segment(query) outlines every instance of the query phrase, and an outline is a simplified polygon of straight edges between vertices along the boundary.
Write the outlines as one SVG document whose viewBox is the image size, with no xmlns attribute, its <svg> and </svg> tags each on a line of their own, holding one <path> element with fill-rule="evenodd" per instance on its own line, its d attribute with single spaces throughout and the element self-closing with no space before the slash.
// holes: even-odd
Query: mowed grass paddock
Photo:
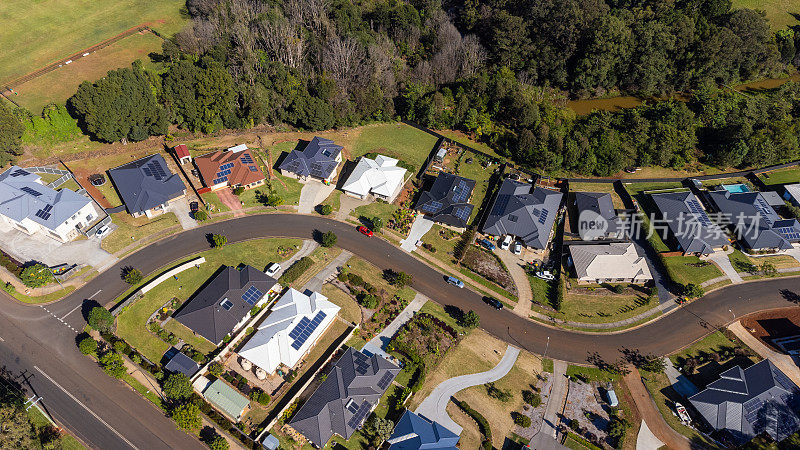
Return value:
<svg viewBox="0 0 800 450">
<path fill-rule="evenodd" d="M 101 2 L 89 0 L 5 0 L 0 3 L 0 16 L 3 20 L 3 31 L 0 36 L 0 82 L 6 83 L 58 60 L 64 58 L 141 24 L 146 24 L 167 36 L 179 31 L 186 21 L 180 11 L 185 5 L 185 0 L 105 0 Z"/>
</svg>

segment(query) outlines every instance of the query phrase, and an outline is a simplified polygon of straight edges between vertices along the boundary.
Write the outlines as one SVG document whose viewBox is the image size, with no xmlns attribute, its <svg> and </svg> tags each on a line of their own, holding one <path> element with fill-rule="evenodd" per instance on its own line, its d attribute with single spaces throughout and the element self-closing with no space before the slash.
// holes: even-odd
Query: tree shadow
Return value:
<svg viewBox="0 0 800 450">
<path fill-rule="evenodd" d="M 88 322 L 89 316 L 89 312 L 96 307 L 101 307 L 102 305 L 98 302 L 91 299 L 87 299 L 82 302 L 81 308 L 81 315 L 83 316 L 84 320 Z"/>
<path fill-rule="evenodd" d="M 452 305 L 445 305 L 444 308 L 445 313 L 449 315 L 453 319 L 457 321 L 457 322 L 462 320 L 464 315 L 464 311 L 460 308 L 456 306 Z"/>
</svg>

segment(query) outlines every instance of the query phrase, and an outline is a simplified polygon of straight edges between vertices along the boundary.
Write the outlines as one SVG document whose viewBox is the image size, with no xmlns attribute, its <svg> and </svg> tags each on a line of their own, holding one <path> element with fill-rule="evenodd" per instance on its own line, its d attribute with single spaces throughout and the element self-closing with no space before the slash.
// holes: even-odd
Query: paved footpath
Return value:
<svg viewBox="0 0 800 450">
<path fill-rule="evenodd" d="M 538 438 L 555 440 L 557 437 L 557 432 L 559 421 L 558 415 L 563 411 L 563 406 L 566 399 L 568 386 L 568 379 L 566 375 L 567 363 L 559 360 L 553 360 L 554 365 L 553 380 L 551 386 L 551 390 L 540 430 L 537 434 Z"/>
<path fill-rule="evenodd" d="M 394 320 L 377 335 L 364 345 L 363 349 L 374 354 L 380 354 L 385 357 L 387 356 L 383 350 L 388 343 L 398 330 L 402 326 L 411 319 L 414 315 L 429 299 L 420 293 L 416 293 L 414 298 L 399 314 Z"/>
<path fill-rule="evenodd" d="M 515 363 L 520 352 L 518 348 L 509 345 L 500 362 L 493 368 L 484 372 L 459 376 L 447 380 L 438 385 L 433 391 L 416 409 L 415 413 L 423 415 L 430 420 L 437 422 L 456 434 L 461 434 L 462 427 L 452 420 L 446 412 L 446 408 L 451 398 L 460 391 L 470 387 L 495 381 L 500 379 L 508 373 Z"/>
<path fill-rule="evenodd" d="M 303 290 L 320 291 L 324 283 L 330 278 L 334 276 L 338 273 L 338 269 L 348 261 L 352 255 L 352 253 L 346 250 L 342 250 L 342 252 L 303 286 Z"/>
<path fill-rule="evenodd" d="M 765 359 L 769 359 L 786 375 L 796 384 L 800 385 L 800 369 L 792 357 L 788 355 L 774 351 L 752 335 L 737 321 L 728 326 L 729 331 L 730 330 L 749 347 Z"/>
</svg>

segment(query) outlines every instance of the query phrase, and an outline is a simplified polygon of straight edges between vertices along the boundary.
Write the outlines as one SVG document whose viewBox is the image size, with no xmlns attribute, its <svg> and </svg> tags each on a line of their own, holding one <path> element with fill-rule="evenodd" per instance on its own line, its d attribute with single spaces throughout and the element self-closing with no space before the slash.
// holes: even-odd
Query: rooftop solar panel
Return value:
<svg viewBox="0 0 800 450">
<path fill-rule="evenodd" d="M 378 382 L 377 385 L 380 389 L 384 390 L 388 387 L 391 382 L 393 378 L 393 374 L 392 373 L 387 371 Z"/>
<path fill-rule="evenodd" d="M 453 203 L 463 203 L 468 199 L 470 190 L 467 184 L 464 180 L 460 180 L 458 186 L 454 187 Z"/>
<path fill-rule="evenodd" d="M 257 301 L 263 297 L 264 293 L 259 290 L 256 286 L 252 286 L 242 295 L 242 299 L 246 302 L 251 305 L 255 305 Z"/>
<path fill-rule="evenodd" d="M 436 201 L 431 201 L 421 206 L 421 209 L 426 212 L 435 213 L 439 211 L 440 211 L 443 206 L 442 202 Z"/>
<path fill-rule="evenodd" d="M 42 195 L 41 193 L 29 187 L 25 186 L 20 189 L 21 190 L 35 197 L 38 197 Z"/>
<path fill-rule="evenodd" d="M 27 175 L 30 173 L 22 169 L 18 169 L 9 175 L 12 177 L 16 177 L 20 176 Z"/>
</svg>

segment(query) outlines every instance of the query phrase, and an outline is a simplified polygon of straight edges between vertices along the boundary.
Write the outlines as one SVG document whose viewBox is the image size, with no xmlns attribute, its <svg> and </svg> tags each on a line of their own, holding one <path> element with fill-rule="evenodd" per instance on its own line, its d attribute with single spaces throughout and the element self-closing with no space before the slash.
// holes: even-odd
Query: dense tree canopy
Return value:
<svg viewBox="0 0 800 450">
<path fill-rule="evenodd" d="M 0 167 L 4 166 L 13 161 L 15 157 L 22 154 L 22 137 L 24 130 L 24 126 L 18 117 L 11 109 L 0 103 Z"/>
</svg>

